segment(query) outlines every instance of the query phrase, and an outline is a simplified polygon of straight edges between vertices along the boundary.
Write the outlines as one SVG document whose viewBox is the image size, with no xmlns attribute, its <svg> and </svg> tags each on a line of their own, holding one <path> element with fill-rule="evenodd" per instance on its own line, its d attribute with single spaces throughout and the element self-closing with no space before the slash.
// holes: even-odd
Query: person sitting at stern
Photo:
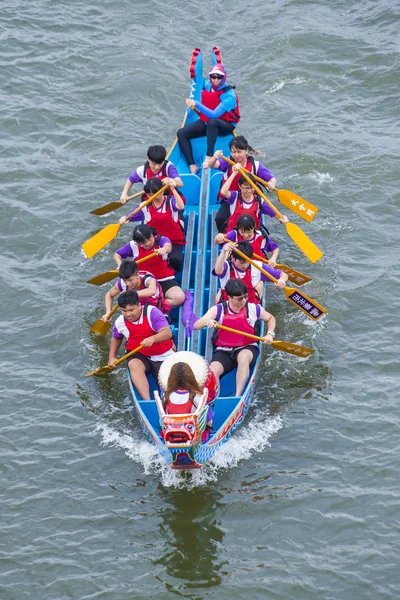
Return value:
<svg viewBox="0 0 400 600">
<path fill-rule="evenodd" d="M 178 130 L 177 135 L 180 148 L 188 163 L 191 173 L 196 174 L 200 169 L 195 163 L 190 139 L 207 135 L 207 143 L 206 158 L 203 164 L 204 169 L 208 167 L 214 153 L 214 148 L 218 135 L 223 136 L 231 134 L 240 119 L 239 102 L 235 88 L 226 84 L 226 71 L 222 64 L 217 64 L 209 71 L 209 82 L 205 83 L 201 96 L 201 102 L 186 98 L 186 105 L 191 108 L 196 108 L 200 114 L 200 119 Z"/>
</svg>

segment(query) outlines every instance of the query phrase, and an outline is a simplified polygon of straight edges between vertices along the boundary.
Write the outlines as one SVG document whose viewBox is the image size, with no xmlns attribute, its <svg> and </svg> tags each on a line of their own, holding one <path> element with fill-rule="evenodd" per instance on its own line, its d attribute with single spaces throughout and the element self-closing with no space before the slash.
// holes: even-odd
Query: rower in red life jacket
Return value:
<svg viewBox="0 0 400 600">
<path fill-rule="evenodd" d="M 170 305 L 164 296 L 161 286 L 157 281 L 153 274 L 147 271 L 139 271 L 137 263 L 133 260 L 126 259 L 121 262 L 119 269 L 119 278 L 117 282 L 105 295 L 105 313 L 102 317 L 103 321 L 107 322 L 107 315 L 111 312 L 114 298 L 124 291 L 135 290 L 138 294 L 139 300 L 142 305 L 149 304 L 158 308 L 165 313 L 169 313 L 170 309 Z"/>
<path fill-rule="evenodd" d="M 235 243 L 243 241 L 247 241 L 252 245 L 254 255 L 255 254 L 268 256 L 268 253 L 272 253 L 269 259 L 269 266 L 273 267 L 276 265 L 279 253 L 279 246 L 268 236 L 268 232 L 259 230 L 256 227 L 255 219 L 251 215 L 243 214 L 238 219 L 237 226 L 225 234 L 221 233 L 217 234 L 214 239 L 214 243 L 223 244 L 226 238 Z"/>
<path fill-rule="evenodd" d="M 249 302 L 247 286 L 240 280 L 229 280 L 226 285 L 227 301 L 211 307 L 204 316 L 199 319 L 194 325 L 195 331 L 207 327 L 214 328 L 216 322 L 252 335 L 259 335 L 257 325 L 260 320 L 266 322 L 268 330 L 262 343 L 271 344 L 275 335 L 275 317 L 264 309 L 260 305 Z M 210 367 L 213 371 L 219 384 L 220 377 L 230 372 L 237 367 L 235 396 L 241 396 L 249 377 L 250 369 L 253 365 L 259 353 L 257 342 L 251 343 L 249 338 L 239 334 L 218 330 Z"/>
<path fill-rule="evenodd" d="M 228 243 L 223 246 L 222 250 L 217 259 L 212 273 L 219 278 L 221 290 L 217 295 L 216 302 L 227 299 L 225 290 L 229 280 L 239 280 L 243 281 L 248 289 L 248 298 L 249 302 L 259 304 L 262 297 L 264 281 L 270 281 L 266 276 L 240 256 L 235 253 L 235 247 L 252 260 L 253 254 L 253 250 L 249 242 L 245 241 L 235 244 Z M 278 280 L 274 285 L 280 288 L 284 287 L 288 279 L 288 275 L 280 270 L 257 262 L 265 270 Z"/>
<path fill-rule="evenodd" d="M 134 228 L 132 241 L 118 249 L 113 258 L 119 268 L 124 258 L 142 259 L 152 253 L 157 252 L 157 256 L 151 258 L 146 261 L 146 270 L 152 274 L 160 284 L 164 295 L 171 308 L 182 305 L 185 299 L 185 295 L 175 278 L 175 271 L 171 268 L 169 259 L 172 247 L 169 237 L 157 235 L 156 231 L 147 225 L 141 224 Z"/>
<path fill-rule="evenodd" d="M 251 173 L 253 173 L 268 183 L 268 189 L 274 189 L 276 185 L 276 179 L 270 171 L 262 163 L 255 159 L 253 155 L 260 154 L 250 146 L 247 140 L 244 136 L 239 135 L 233 138 L 229 145 L 231 154 L 229 158 Z M 232 165 L 221 158 L 222 154 L 222 150 L 217 150 L 209 163 L 209 167 L 223 171 L 221 186 L 227 181 L 232 172 Z M 222 202 L 218 211 L 215 219 L 218 231 L 224 231 L 230 215 L 228 203 Z M 238 172 L 230 187 L 230 191 L 239 191 L 238 183 L 240 175 Z M 218 197 L 223 200 L 219 192 Z"/>
<path fill-rule="evenodd" d="M 255 220 L 258 230 L 261 225 L 261 220 L 262 214 L 266 214 L 272 218 L 276 218 L 280 223 L 286 223 L 289 219 L 283 214 L 281 219 L 276 214 L 262 198 L 255 193 L 252 187 L 241 174 L 238 181 L 239 191 L 231 191 L 230 188 L 240 168 L 240 164 L 235 164 L 232 168 L 232 173 L 226 182 L 222 186 L 220 190 L 221 195 L 229 205 L 230 215 L 226 227 L 228 231 L 236 227 L 238 218 L 243 214 L 251 214 Z M 250 174 L 248 178 L 254 182 L 254 180 Z"/>
<path fill-rule="evenodd" d="M 175 186 L 171 185 L 170 188 L 172 192 L 172 196 L 161 194 L 155 197 L 151 204 L 145 207 L 130 219 L 132 221 L 142 221 L 147 225 L 155 229 L 161 235 L 167 235 L 172 244 L 172 250 L 169 255 L 169 262 L 172 268 L 177 272 L 181 271 L 183 258 L 183 247 L 186 242 L 183 227 L 182 215 L 185 205 L 185 201 L 176 190 Z M 163 186 L 161 180 L 153 178 L 148 180 L 144 187 L 145 195 L 143 200 L 159 191 Z M 126 216 L 120 218 L 119 223 L 124 225 L 128 220 Z"/>
<path fill-rule="evenodd" d="M 223 136 L 231 134 L 240 119 L 239 102 L 238 97 L 234 88 L 226 84 L 226 71 L 221 63 L 217 63 L 209 72 L 209 81 L 205 83 L 201 96 L 201 102 L 186 98 L 186 105 L 197 109 L 200 113 L 200 118 L 178 130 L 177 135 L 180 148 L 188 163 L 191 173 L 196 174 L 200 169 L 195 163 L 190 139 L 203 136 L 207 136 L 207 143 L 206 158 L 202 166 L 207 169 L 209 161 L 213 158 L 214 148 L 218 135 Z"/>
<path fill-rule="evenodd" d="M 129 352 L 142 344 L 143 348 L 127 360 L 131 379 L 142 399 L 149 400 L 150 396 L 149 384 L 147 378 L 147 374 L 151 373 L 157 382 L 159 370 L 163 360 L 173 352 L 174 345 L 172 339 L 172 331 L 164 315 L 158 308 L 148 305 L 142 306 L 136 291 L 131 290 L 121 293 L 118 299 L 118 303 L 121 309 L 122 315 L 116 319 L 112 333 L 108 361 L 108 367 L 114 368 L 114 364 L 117 359 L 117 353 L 124 338 L 126 339 L 126 349 Z"/>
<path fill-rule="evenodd" d="M 140 166 L 134 172 L 129 175 L 121 194 L 120 200 L 123 204 L 127 202 L 128 193 L 133 184 L 142 182 L 144 186 L 149 178 L 158 177 L 164 185 L 171 185 L 175 184 L 176 187 L 183 187 L 183 183 L 176 168 L 172 162 L 166 159 L 167 152 L 164 146 L 160 145 L 149 146 L 147 153 L 147 160 L 144 165 Z"/>
</svg>

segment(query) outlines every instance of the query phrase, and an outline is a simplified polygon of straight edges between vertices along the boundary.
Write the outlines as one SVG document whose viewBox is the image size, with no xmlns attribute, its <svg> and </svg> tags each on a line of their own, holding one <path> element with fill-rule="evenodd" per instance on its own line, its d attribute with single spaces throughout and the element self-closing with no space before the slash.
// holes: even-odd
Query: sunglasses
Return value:
<svg viewBox="0 0 400 600">
<path fill-rule="evenodd" d="M 211 75 L 210 74 L 210 79 L 214 79 L 221 80 L 223 79 L 223 76 L 217 74 L 213 75 L 215 74 Z"/>
</svg>

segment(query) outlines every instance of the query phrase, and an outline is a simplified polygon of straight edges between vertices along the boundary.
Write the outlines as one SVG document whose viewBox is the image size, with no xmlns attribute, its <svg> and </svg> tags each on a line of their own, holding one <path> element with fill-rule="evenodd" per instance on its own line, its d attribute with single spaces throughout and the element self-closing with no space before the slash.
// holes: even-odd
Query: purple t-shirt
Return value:
<svg viewBox="0 0 400 600">
<path fill-rule="evenodd" d="M 232 215 L 235 210 L 238 199 L 238 191 L 231 191 L 229 198 L 223 198 L 230 206 L 230 211 Z M 266 202 L 261 202 L 260 209 L 261 214 L 265 214 L 273 218 L 277 215 L 269 206 Z M 242 201 L 245 206 L 250 206 L 251 203 L 246 203 L 242 197 Z"/>
<path fill-rule="evenodd" d="M 146 223 L 151 220 L 151 216 L 149 212 L 147 205 L 142 210 L 138 212 L 130 218 L 130 222 L 141 221 Z M 176 199 L 173 195 L 170 198 L 170 205 L 173 216 L 179 216 L 179 212 L 176 206 Z M 164 205 L 163 203 L 159 208 L 161 209 Z M 127 216 L 131 213 L 128 213 L 124 216 Z"/>
<path fill-rule="evenodd" d="M 262 273 L 251 264 L 248 268 L 251 272 L 251 278 L 254 289 L 260 281 L 271 281 L 267 276 Z M 217 275 L 213 268 L 212 274 L 218 277 L 220 281 L 221 288 L 224 289 L 227 282 L 230 278 L 230 268 L 229 263 L 225 261 L 222 273 Z M 267 272 L 273 276 L 274 278 L 279 279 L 281 275 L 282 271 L 273 267 L 256 262 Z M 239 279 L 244 278 L 247 270 L 242 270 L 235 267 L 233 268 L 237 273 Z"/>
<path fill-rule="evenodd" d="M 126 244 L 117 250 L 117 254 L 123 259 L 130 257 L 136 259 L 139 253 L 139 248 L 137 242 L 131 241 Z M 161 236 L 159 243 L 159 247 L 163 248 L 167 244 L 172 244 L 169 238 L 165 236 Z M 168 258 L 168 255 L 165 255 L 161 258 L 165 259 Z"/>
<path fill-rule="evenodd" d="M 166 318 L 162 312 L 157 308 L 152 306 L 148 306 L 147 315 L 150 325 L 154 332 L 157 332 L 164 327 L 169 326 L 169 324 Z M 127 338 L 129 334 L 125 325 L 125 320 L 122 314 L 115 322 L 112 333 L 112 337 L 118 339 Z M 138 320 L 133 323 L 140 323 L 142 319 L 143 315 L 143 308 L 142 313 Z"/>
<path fill-rule="evenodd" d="M 267 252 L 272 252 L 279 247 L 272 239 L 268 237 L 268 241 L 264 238 L 261 248 Z M 231 230 L 225 234 L 225 237 L 232 241 L 232 242 L 236 243 L 238 239 L 238 234 L 236 230 Z M 257 233 L 260 234 L 259 230 Z M 219 245 L 222 246 L 223 244 Z"/>
<path fill-rule="evenodd" d="M 261 178 L 265 181 L 267 181 L 267 182 L 274 177 L 272 173 L 263 165 L 257 161 L 255 161 L 255 175 L 256 175 Z M 219 169 L 220 170 L 224 172 L 226 172 L 230 166 L 228 162 L 222 159 L 218 159 L 220 164 Z"/>
<path fill-rule="evenodd" d="M 138 167 L 134 172 L 129 175 L 128 179 L 132 184 L 142 182 L 145 180 L 147 181 L 147 178 L 145 178 L 144 169 L 144 165 Z M 168 177 L 174 179 L 179 177 L 179 173 L 173 163 L 169 160 L 166 171 Z M 155 174 L 154 177 L 155 177 L 159 174 Z"/>
</svg>

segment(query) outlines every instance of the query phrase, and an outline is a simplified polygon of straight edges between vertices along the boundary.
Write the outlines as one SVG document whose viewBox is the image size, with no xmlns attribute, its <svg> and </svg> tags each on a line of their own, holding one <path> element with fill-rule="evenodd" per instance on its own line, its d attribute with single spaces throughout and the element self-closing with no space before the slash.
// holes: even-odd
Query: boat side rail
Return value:
<svg viewBox="0 0 400 600">
<path fill-rule="evenodd" d="M 196 248 L 194 242 L 195 237 L 196 213 L 192 210 L 188 215 L 186 234 L 186 240 L 185 251 L 182 274 L 181 288 L 185 291 L 190 289 L 190 281 L 193 262 L 195 259 L 195 252 Z M 178 350 L 186 350 L 186 336 L 185 327 L 180 325 L 177 343 Z M 182 308 L 180 312 L 180 318 L 182 313 Z"/>
<path fill-rule="evenodd" d="M 210 243 L 211 243 L 210 266 L 210 286 L 209 303 L 211 307 L 215 302 L 215 298 L 217 293 L 217 289 L 218 277 L 213 276 L 211 272 L 216 261 L 218 254 L 218 244 L 214 244 L 214 239 L 218 232 L 215 221 L 216 212 L 215 210 L 211 213 L 210 217 L 212 220 L 210 230 L 211 228 L 211 238 Z M 206 359 L 210 362 L 212 355 L 212 340 L 213 330 L 207 329 L 206 348 Z"/>
</svg>

